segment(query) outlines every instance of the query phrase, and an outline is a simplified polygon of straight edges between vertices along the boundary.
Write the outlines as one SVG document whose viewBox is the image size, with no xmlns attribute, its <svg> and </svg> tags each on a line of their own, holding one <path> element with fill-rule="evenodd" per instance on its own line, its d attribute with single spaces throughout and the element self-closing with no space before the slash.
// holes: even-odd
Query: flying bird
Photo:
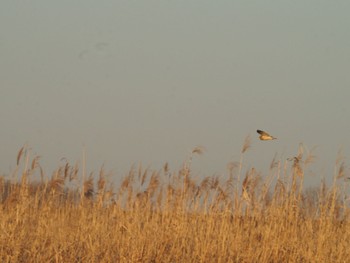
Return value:
<svg viewBox="0 0 350 263">
<path fill-rule="evenodd" d="M 274 137 L 268 134 L 268 133 L 261 130 L 257 130 L 257 133 L 261 134 L 260 135 L 260 140 L 271 140 L 278 139 Z"/>
</svg>

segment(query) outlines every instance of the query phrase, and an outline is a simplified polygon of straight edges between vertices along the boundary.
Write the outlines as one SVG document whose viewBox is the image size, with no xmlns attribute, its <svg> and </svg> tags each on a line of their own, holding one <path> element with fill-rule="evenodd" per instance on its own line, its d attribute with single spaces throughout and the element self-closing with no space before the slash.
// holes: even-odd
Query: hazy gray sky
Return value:
<svg viewBox="0 0 350 263">
<path fill-rule="evenodd" d="M 43 168 L 49 173 L 60 164 L 60 157 L 66 157 L 70 162 L 80 161 L 85 144 L 88 170 L 97 170 L 104 162 L 106 168 L 121 176 L 135 162 L 158 169 L 167 160 L 171 169 L 178 169 L 192 148 L 198 145 L 206 147 L 206 153 L 193 161 L 197 174 L 209 175 L 223 173 L 228 162 L 238 159 L 245 136 L 251 135 L 252 147 L 245 155 L 245 167 L 255 166 L 260 171 L 266 170 L 275 154 L 281 161 L 296 154 L 300 141 L 310 148 L 316 146 L 315 170 L 322 171 L 316 176 L 331 176 L 338 150 L 342 147 L 345 156 L 349 156 L 350 112 L 350 31 L 350 1 L 151 1 L 117 1 L 69 0 L 51 1 L 1 1 L 0 8 L 0 110 L 1 129 L 0 172 L 7 173 L 14 167 L 17 152 L 25 142 L 31 146 L 33 154 L 40 154 Z M 271 142 L 262 142 L 257 139 L 256 129 L 266 130 L 279 139 Z"/>
</svg>

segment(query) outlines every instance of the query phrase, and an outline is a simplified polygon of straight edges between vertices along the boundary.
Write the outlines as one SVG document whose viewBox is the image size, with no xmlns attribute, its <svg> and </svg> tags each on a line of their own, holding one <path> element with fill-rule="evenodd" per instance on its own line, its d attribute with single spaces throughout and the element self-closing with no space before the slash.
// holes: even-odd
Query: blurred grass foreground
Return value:
<svg viewBox="0 0 350 263">
<path fill-rule="evenodd" d="M 214 176 L 195 180 L 191 168 L 192 156 L 203 153 L 201 148 L 194 149 L 179 171 L 171 171 L 166 163 L 158 172 L 134 166 L 116 188 L 108 179 L 108 174 L 102 168 L 96 177 L 85 175 L 84 168 L 66 162 L 49 176 L 44 173 L 37 157 L 31 158 L 28 150 L 25 146 L 18 152 L 17 165 L 12 175 L 0 177 L 0 262 L 7 262 L 350 262 L 350 246 L 349 199 L 347 195 L 345 169 L 343 161 L 336 162 L 333 183 L 329 186 L 323 181 L 313 189 L 303 189 L 306 167 L 312 162 L 312 155 L 305 156 L 301 150 L 297 156 L 283 162 L 272 160 L 268 175 L 262 175 L 253 168 L 243 169 L 244 154 L 250 145 L 243 145 L 240 161 L 228 165 L 227 174 L 219 177 Z"/>
</svg>

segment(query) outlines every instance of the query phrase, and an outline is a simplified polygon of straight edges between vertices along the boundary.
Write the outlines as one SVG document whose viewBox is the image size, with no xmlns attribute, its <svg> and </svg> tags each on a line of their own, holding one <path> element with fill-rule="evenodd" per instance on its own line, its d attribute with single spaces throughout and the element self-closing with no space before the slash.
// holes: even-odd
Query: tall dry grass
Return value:
<svg viewBox="0 0 350 263">
<path fill-rule="evenodd" d="M 249 137 L 242 148 L 240 162 L 229 164 L 227 174 L 219 177 L 207 177 L 200 180 L 193 180 L 191 165 L 194 156 L 202 153 L 203 148 L 195 148 L 180 171 L 171 171 L 167 163 L 159 172 L 134 166 L 117 187 L 112 186 L 107 172 L 102 168 L 97 176 L 82 176 L 79 167 L 66 161 L 50 176 L 45 175 L 37 157 L 30 159 L 28 148 L 22 148 L 17 157 L 17 166 L 11 178 L 0 178 L 0 262 L 349 262 L 350 248 L 349 200 L 342 182 L 346 178 L 344 162 L 337 162 L 332 186 L 328 186 L 323 182 L 315 189 L 303 189 L 306 168 L 312 160 L 312 155 L 305 155 L 301 147 L 297 156 L 283 162 L 275 159 L 271 162 L 269 175 L 263 176 L 253 168 L 245 169 L 243 155 L 249 148 Z"/>
</svg>

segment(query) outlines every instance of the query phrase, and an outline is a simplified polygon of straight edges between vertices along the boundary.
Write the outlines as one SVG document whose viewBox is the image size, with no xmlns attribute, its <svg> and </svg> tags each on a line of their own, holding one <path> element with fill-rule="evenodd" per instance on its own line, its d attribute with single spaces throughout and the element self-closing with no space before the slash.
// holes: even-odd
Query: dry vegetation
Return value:
<svg viewBox="0 0 350 263">
<path fill-rule="evenodd" d="M 86 177 L 76 165 L 70 165 L 67 161 L 50 176 L 44 174 L 40 166 L 38 156 L 30 160 L 28 149 L 22 148 L 18 155 L 16 168 L 11 178 L 0 178 L 0 262 L 7 262 L 349 262 L 350 248 L 349 200 L 346 195 L 344 163 L 337 162 L 333 185 L 328 187 L 322 181 L 317 189 L 304 191 L 303 184 L 306 168 L 312 160 L 312 155 L 305 156 L 301 148 L 297 156 L 284 162 L 272 160 L 269 174 L 262 176 L 253 168 L 244 168 L 243 157 L 249 146 L 249 137 L 242 148 L 242 157 L 239 162 L 229 164 L 227 174 L 194 181 L 191 169 L 192 156 L 203 153 L 201 148 L 195 148 L 179 172 L 170 171 L 167 164 L 159 171 L 153 171 L 139 167 L 133 168 L 117 188 L 112 187 L 103 168 L 96 177 Z"/>
</svg>

